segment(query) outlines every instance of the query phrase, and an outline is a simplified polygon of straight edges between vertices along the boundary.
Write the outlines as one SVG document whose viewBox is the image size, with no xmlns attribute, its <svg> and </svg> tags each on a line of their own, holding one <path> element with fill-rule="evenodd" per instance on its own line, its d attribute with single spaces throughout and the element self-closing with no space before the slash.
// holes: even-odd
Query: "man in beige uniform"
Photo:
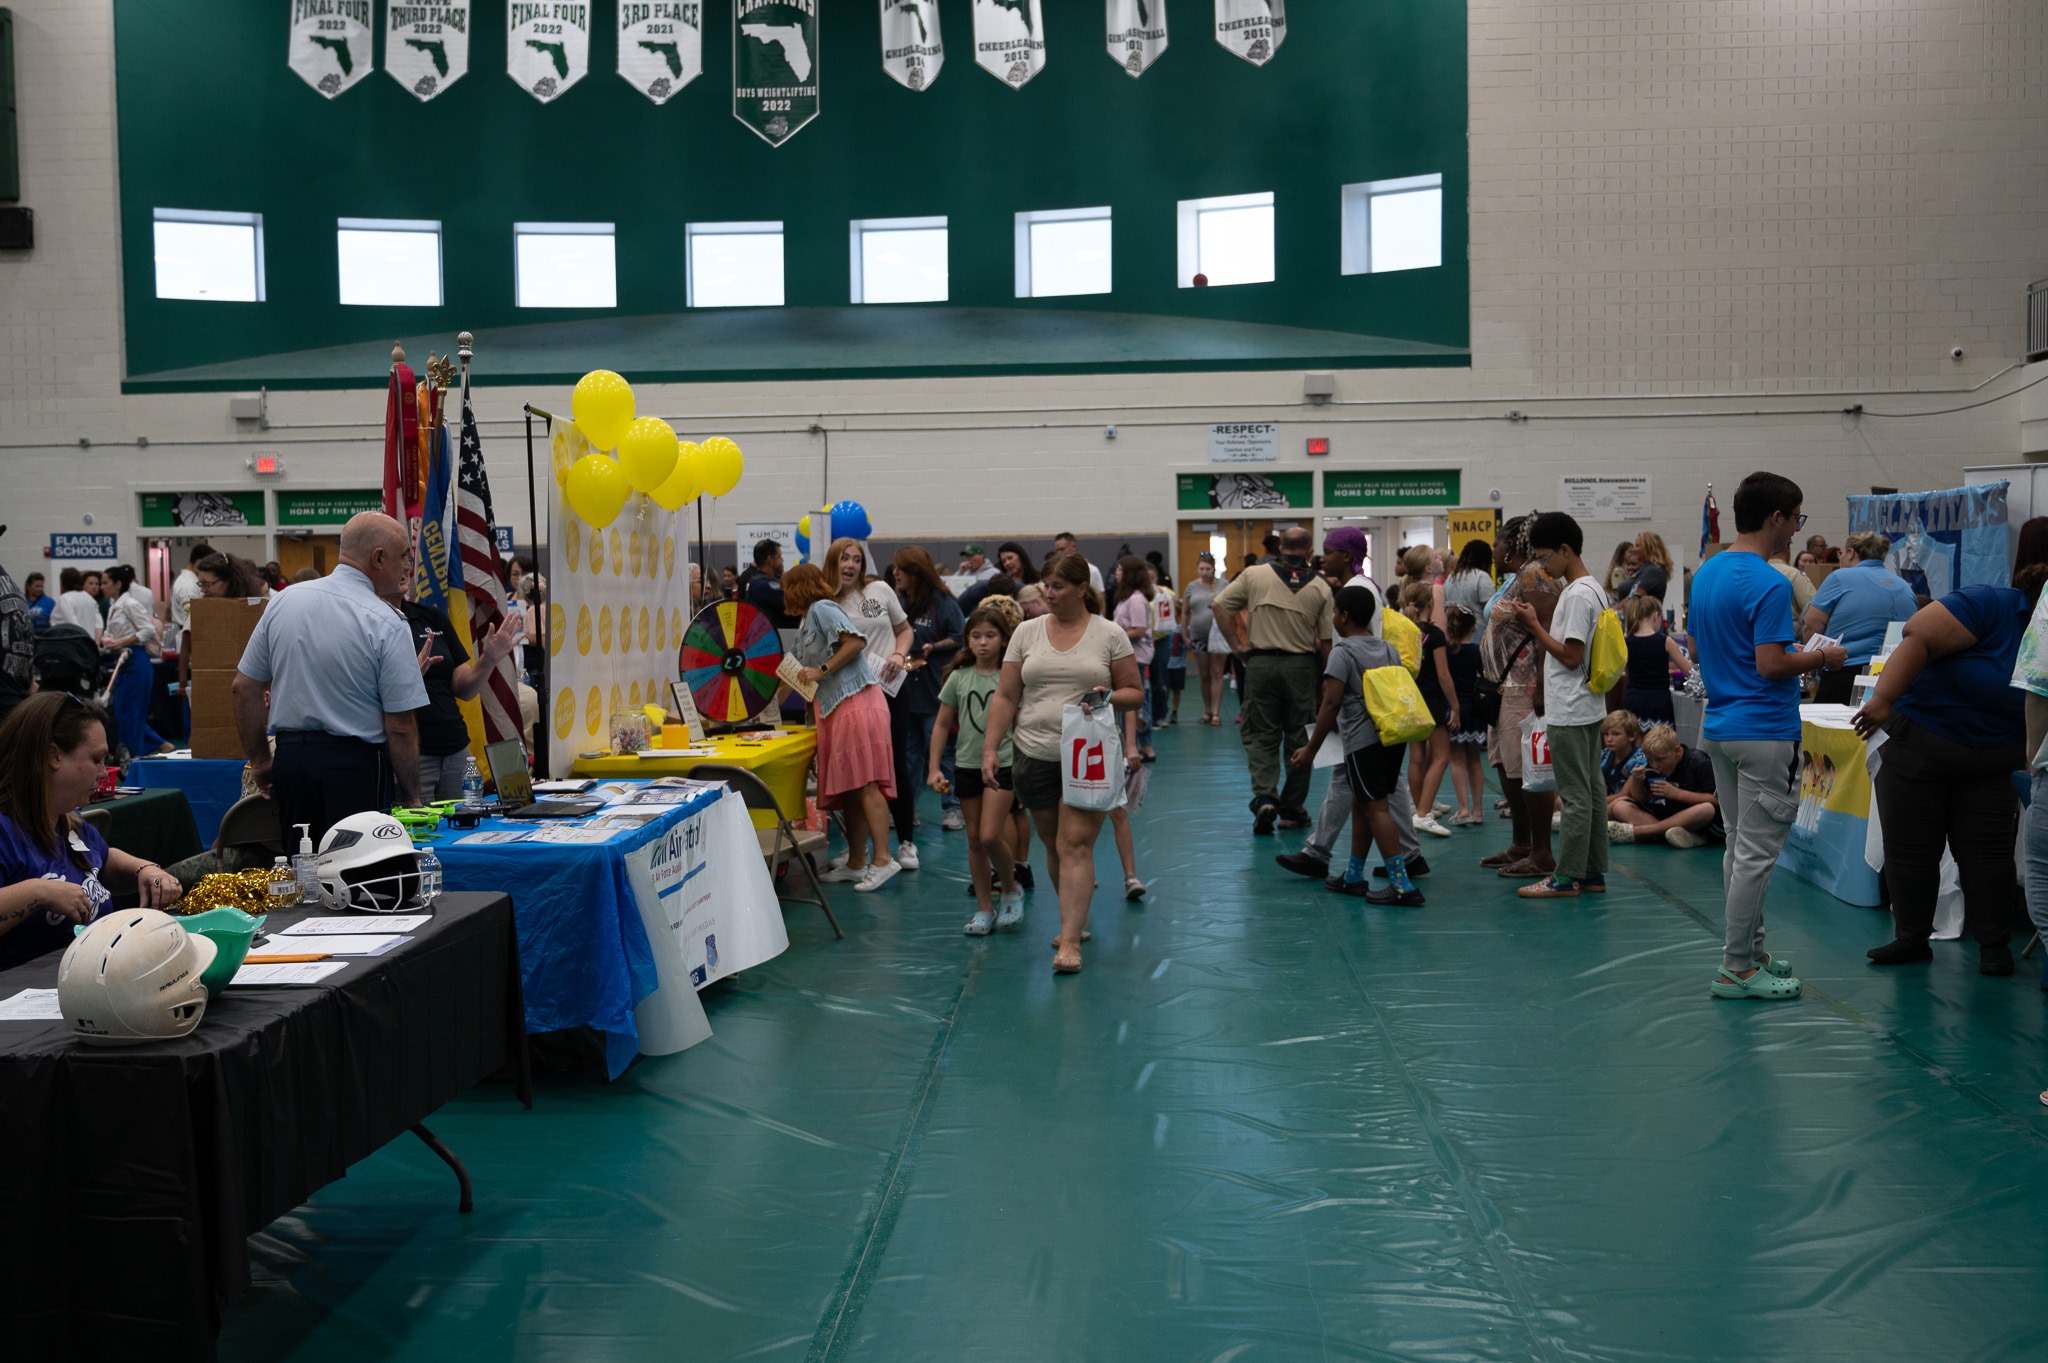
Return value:
<svg viewBox="0 0 2048 1363">
<path fill-rule="evenodd" d="M 1253 790 L 1254 832 L 1268 835 L 1276 827 L 1297 828 L 1310 826 L 1305 804 L 1311 773 L 1308 767 L 1287 770 L 1284 787 L 1280 783 L 1285 755 L 1305 742 L 1317 709 L 1319 681 L 1333 633 L 1334 600 L 1330 589 L 1308 561 L 1313 539 L 1306 528 L 1296 527 L 1282 534 L 1277 560 L 1248 567 L 1213 600 L 1213 612 L 1235 651 L 1245 660 L 1242 734 Z"/>
</svg>

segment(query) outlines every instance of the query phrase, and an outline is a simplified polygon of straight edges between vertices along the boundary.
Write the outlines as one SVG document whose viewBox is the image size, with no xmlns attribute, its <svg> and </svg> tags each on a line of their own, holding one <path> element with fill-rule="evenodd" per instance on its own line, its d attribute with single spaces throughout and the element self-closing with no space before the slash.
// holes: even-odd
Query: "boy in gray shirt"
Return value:
<svg viewBox="0 0 2048 1363">
<path fill-rule="evenodd" d="M 1425 900 L 1410 878 L 1387 801 L 1400 780 L 1402 748 L 1382 745 L 1375 722 L 1365 706 L 1362 685 L 1364 674 L 1374 668 L 1403 666 L 1397 649 L 1369 633 L 1377 607 L 1373 592 L 1363 586 L 1345 586 L 1335 594 L 1334 624 L 1337 637 L 1324 672 L 1321 703 L 1316 726 L 1306 745 L 1291 755 L 1293 766 L 1306 766 L 1334 728 L 1345 751 L 1344 766 L 1353 796 L 1352 848 L 1341 891 L 1382 905 L 1421 906 Z M 1366 864 L 1375 844 L 1384 859 L 1388 882 L 1384 889 L 1373 889 Z"/>
</svg>

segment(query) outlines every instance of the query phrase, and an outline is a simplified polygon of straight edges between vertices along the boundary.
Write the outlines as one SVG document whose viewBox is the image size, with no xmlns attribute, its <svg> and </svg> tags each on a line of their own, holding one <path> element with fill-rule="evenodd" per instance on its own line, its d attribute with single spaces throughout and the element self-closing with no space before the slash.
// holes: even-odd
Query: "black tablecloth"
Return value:
<svg viewBox="0 0 2048 1363">
<path fill-rule="evenodd" d="M 83 810 L 107 810 L 111 821 L 109 845 L 163 867 L 205 851 L 188 801 L 182 791 L 168 788 L 147 790 L 87 804 Z"/>
<path fill-rule="evenodd" d="M 322 985 L 224 990 L 191 1037 L 114 1049 L 71 1041 L 62 1022 L 0 1023 L 0 1330 L 8 1356 L 21 1359 L 212 1358 L 221 1315 L 249 1286 L 246 1239 L 485 1076 L 513 1062 L 524 1099 L 524 1025 L 511 900 L 502 894 L 450 894 L 409 944 L 378 958 L 356 958 Z M 57 953 L 0 974 L 0 998 L 56 984 Z M 272 930 L 306 915 L 295 911 L 270 916 Z"/>
</svg>

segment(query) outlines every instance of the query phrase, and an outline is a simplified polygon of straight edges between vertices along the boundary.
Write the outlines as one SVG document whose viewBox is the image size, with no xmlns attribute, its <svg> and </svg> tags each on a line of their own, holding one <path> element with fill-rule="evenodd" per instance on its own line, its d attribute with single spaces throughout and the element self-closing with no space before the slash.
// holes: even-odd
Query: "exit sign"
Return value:
<svg viewBox="0 0 2048 1363">
<path fill-rule="evenodd" d="M 1330 452 L 1330 440 L 1326 437 L 1308 437 L 1306 451 L 1308 456 L 1327 456 Z"/>
</svg>

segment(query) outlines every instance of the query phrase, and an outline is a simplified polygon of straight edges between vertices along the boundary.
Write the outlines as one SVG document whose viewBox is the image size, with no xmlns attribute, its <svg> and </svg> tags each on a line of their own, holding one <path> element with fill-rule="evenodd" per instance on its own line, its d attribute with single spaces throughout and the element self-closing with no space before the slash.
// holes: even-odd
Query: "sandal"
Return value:
<svg viewBox="0 0 2048 1363">
<path fill-rule="evenodd" d="M 1081 941 L 1084 943 L 1092 941 L 1092 933 L 1089 929 L 1083 928 L 1081 935 Z M 1056 951 L 1061 943 L 1057 937 L 1050 942 L 1052 946 Z"/>
<path fill-rule="evenodd" d="M 1724 967 L 1720 970 L 1709 988 L 1714 998 L 1765 1001 L 1786 1001 L 1799 998 L 1802 988 L 1801 980 L 1788 975 L 1776 975 L 1761 967 L 1746 979 L 1735 976 Z"/>
<path fill-rule="evenodd" d="M 1554 867 L 1541 867 L 1525 859 L 1502 866 L 1497 873 L 1501 878 L 1531 880 L 1542 879 L 1554 874 Z"/>
<path fill-rule="evenodd" d="M 1512 846 L 1506 850 L 1481 858 L 1478 863 L 1482 867 L 1497 868 L 1528 860 L 1528 849 L 1524 847 L 1518 848 Z"/>
<path fill-rule="evenodd" d="M 1126 877 L 1124 888 L 1127 901 L 1135 902 L 1140 901 L 1145 897 L 1148 888 L 1142 880 L 1135 876 Z"/>
<path fill-rule="evenodd" d="M 1071 950 L 1071 955 L 1063 952 L 1055 955 L 1053 962 L 1053 974 L 1078 974 L 1083 968 L 1083 960 L 1077 948 Z"/>
<path fill-rule="evenodd" d="M 1775 976 L 1788 977 L 1793 973 L 1789 959 L 1767 956 L 1755 962 L 1760 969 Z"/>
<path fill-rule="evenodd" d="M 987 936 L 992 932 L 995 921 L 995 913 L 989 909 L 981 909 L 972 916 L 965 926 L 964 931 L 966 935 Z"/>
</svg>

